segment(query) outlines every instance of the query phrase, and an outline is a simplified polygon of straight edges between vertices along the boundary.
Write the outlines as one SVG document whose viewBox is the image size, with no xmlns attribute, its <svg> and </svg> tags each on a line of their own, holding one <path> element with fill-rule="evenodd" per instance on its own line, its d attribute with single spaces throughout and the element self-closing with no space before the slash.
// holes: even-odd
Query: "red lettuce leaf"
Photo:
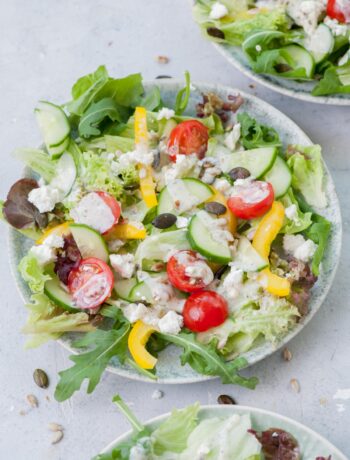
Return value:
<svg viewBox="0 0 350 460">
<path fill-rule="evenodd" d="M 69 275 L 72 269 L 76 268 L 79 264 L 82 258 L 81 254 L 75 241 L 72 235 L 70 234 L 64 237 L 64 245 L 62 249 L 58 251 L 57 259 L 55 263 L 54 270 L 61 282 L 67 285 Z"/>
<path fill-rule="evenodd" d="M 289 433 L 281 429 L 275 428 L 271 428 L 260 433 L 253 430 L 248 430 L 255 435 L 258 440 L 262 445 L 262 450 L 266 460 L 301 460 L 301 452 L 297 440 Z"/>
</svg>

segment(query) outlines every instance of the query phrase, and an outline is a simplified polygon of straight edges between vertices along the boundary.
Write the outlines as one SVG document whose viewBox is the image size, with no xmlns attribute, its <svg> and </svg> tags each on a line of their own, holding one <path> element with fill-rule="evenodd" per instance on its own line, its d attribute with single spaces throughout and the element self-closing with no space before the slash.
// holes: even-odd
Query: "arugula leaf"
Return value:
<svg viewBox="0 0 350 460">
<path fill-rule="evenodd" d="M 73 99 L 77 99 L 81 96 L 97 82 L 103 79 L 108 79 L 108 73 L 106 68 L 103 64 L 97 68 L 95 72 L 91 73 L 80 78 L 75 83 L 72 88 L 72 95 Z"/>
<path fill-rule="evenodd" d="M 185 73 L 185 80 L 186 82 L 185 87 L 181 89 L 178 93 L 176 97 L 174 110 L 176 115 L 182 115 L 182 113 L 186 110 L 189 100 L 191 89 L 190 73 L 187 70 Z"/>
<path fill-rule="evenodd" d="M 238 371 L 247 365 L 247 359 L 240 357 L 227 363 L 217 352 L 215 343 L 211 343 L 207 345 L 203 345 L 196 340 L 195 334 L 183 331 L 179 335 L 163 334 L 159 335 L 166 340 L 183 348 L 183 353 L 181 356 L 181 365 L 189 364 L 193 369 L 202 374 L 221 377 L 222 383 L 229 383 L 241 385 L 247 388 L 254 389 L 258 383 L 258 379 L 254 377 L 250 378 L 245 378 L 239 375 Z"/>
<path fill-rule="evenodd" d="M 100 125 L 107 117 L 112 121 L 117 121 L 122 122 L 122 117 L 119 110 L 118 106 L 115 101 L 111 98 L 105 98 L 97 102 L 92 104 L 82 116 L 80 120 L 78 128 L 80 136 L 85 137 L 96 136 L 101 134 L 101 130 Z"/>
<path fill-rule="evenodd" d="M 131 74 L 125 77 L 117 79 L 111 78 L 110 77 L 108 81 L 99 92 L 96 101 L 106 97 L 111 97 L 119 105 L 125 107 L 131 107 L 133 108 L 139 105 L 141 97 L 144 93 L 144 89 L 142 83 L 142 75 L 139 73 L 135 74 Z"/>
<path fill-rule="evenodd" d="M 130 329 L 130 324 L 125 323 L 117 328 L 119 330 L 113 329 L 108 331 L 98 330 L 87 334 L 81 339 L 73 343 L 73 347 L 81 348 L 95 345 L 95 348 L 82 354 L 70 356 L 70 358 L 75 364 L 66 370 L 59 372 L 60 380 L 55 391 L 55 400 L 62 402 L 72 396 L 75 391 L 79 390 L 85 378 L 89 380 L 87 391 L 89 394 L 95 389 L 101 378 L 102 374 L 112 357 L 117 356 L 121 362 L 125 360 L 127 348 L 127 339 Z"/>
<path fill-rule="evenodd" d="M 162 105 L 161 96 L 159 88 L 155 86 L 146 93 L 141 100 L 140 99 L 139 105 L 145 108 L 147 109 L 145 110 L 151 111 L 158 110 Z"/>
<path fill-rule="evenodd" d="M 237 119 L 241 126 L 241 141 L 243 145 L 246 149 L 252 149 L 260 147 L 269 146 L 275 146 L 277 147 L 282 145 L 279 136 L 277 132 L 274 128 L 263 125 L 253 118 L 246 112 L 237 114 Z"/>
</svg>

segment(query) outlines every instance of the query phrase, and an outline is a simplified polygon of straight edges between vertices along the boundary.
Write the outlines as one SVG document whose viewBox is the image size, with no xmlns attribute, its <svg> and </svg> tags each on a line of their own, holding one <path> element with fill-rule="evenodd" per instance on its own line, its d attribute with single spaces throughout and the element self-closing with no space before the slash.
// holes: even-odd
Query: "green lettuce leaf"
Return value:
<svg viewBox="0 0 350 460">
<path fill-rule="evenodd" d="M 142 98 L 139 103 L 139 105 L 145 108 L 149 111 L 154 111 L 160 109 L 163 104 L 162 104 L 160 91 L 158 87 L 156 86 L 155 86 L 148 91 L 146 93 Z"/>
<path fill-rule="evenodd" d="M 79 390 L 84 380 L 88 379 L 87 393 L 91 393 L 100 381 L 102 374 L 112 357 L 117 356 L 121 362 L 125 360 L 127 349 L 127 338 L 130 331 L 130 324 L 126 322 L 119 325 L 117 329 L 112 329 L 107 331 L 99 330 L 86 334 L 83 338 L 73 343 L 73 347 L 80 348 L 84 348 L 94 346 L 93 349 L 80 354 L 69 357 L 75 364 L 66 370 L 59 372 L 60 379 L 55 391 L 55 399 L 60 402 L 66 400 L 72 396 L 75 391 Z"/>
<path fill-rule="evenodd" d="M 301 232 L 307 229 L 312 223 L 312 212 L 308 211 L 309 212 L 302 212 L 291 188 L 288 191 L 280 200 L 284 207 L 286 208 L 292 205 L 295 205 L 297 209 L 297 217 L 295 220 L 291 220 L 286 217 L 285 220 L 286 221 L 282 229 L 281 228 L 281 233 L 292 234 Z"/>
<path fill-rule="evenodd" d="M 312 95 L 317 96 L 329 95 L 334 94 L 343 94 L 350 93 L 350 63 L 338 68 L 331 65 L 325 72 L 322 78 L 317 85 L 313 88 Z"/>
<path fill-rule="evenodd" d="M 194 404 L 189 406 L 184 409 L 178 410 L 177 409 L 173 410 L 169 418 L 164 422 L 153 432 L 151 437 L 152 439 L 154 452 L 157 456 L 167 452 L 174 452 L 179 453 L 186 449 L 188 437 L 197 425 L 197 417 L 200 406 L 198 402 Z"/>
<path fill-rule="evenodd" d="M 80 136 L 88 138 L 88 137 L 100 135 L 102 130 L 101 125 L 107 118 L 112 121 L 116 121 L 123 122 L 123 117 L 115 101 L 111 98 L 104 98 L 97 102 L 92 103 L 88 109 L 84 113 L 81 117 L 79 124 L 78 129 Z"/>
<path fill-rule="evenodd" d="M 240 141 L 246 149 L 251 149 L 268 146 L 271 147 L 277 147 L 282 145 L 279 136 L 277 132 L 274 128 L 263 125 L 253 118 L 247 113 L 240 113 L 237 115 L 237 119 L 241 126 L 241 136 Z"/>
<path fill-rule="evenodd" d="M 185 74 L 185 87 L 181 89 L 178 93 L 176 97 L 174 109 L 176 115 L 182 115 L 182 114 L 186 109 L 188 104 L 191 91 L 191 86 L 190 75 L 188 71 L 186 71 Z"/>
<path fill-rule="evenodd" d="M 30 289 L 33 293 L 38 293 L 43 292 L 45 282 L 51 279 L 51 276 L 44 272 L 44 268 L 39 264 L 37 258 L 29 252 L 27 255 L 22 258 L 19 264 L 18 269 L 23 279 L 28 285 Z"/>
<path fill-rule="evenodd" d="M 47 153 L 42 150 L 38 149 L 26 148 L 20 148 L 15 150 L 13 154 L 15 158 L 23 162 L 27 166 L 42 177 L 45 181 L 49 182 L 55 177 L 56 171 L 57 161 L 53 160 Z"/>
<path fill-rule="evenodd" d="M 110 160 L 95 153 L 91 152 L 82 152 L 82 166 L 81 179 L 87 189 L 93 191 L 98 190 L 107 192 L 114 196 L 117 199 L 121 197 L 123 193 L 123 186 L 121 181 L 122 180 L 112 173 Z"/>
<path fill-rule="evenodd" d="M 64 332 L 72 332 L 70 331 L 85 332 L 91 331 L 95 328 L 89 322 L 89 317 L 85 312 L 73 313 L 64 312 L 51 303 L 47 296 L 43 293 L 32 294 L 31 302 L 25 306 L 29 311 L 29 316 L 25 325 L 22 330 L 22 332 L 31 336 L 26 344 L 26 348 L 30 348 L 37 347 L 49 340 L 55 340 L 61 336 Z"/>
<path fill-rule="evenodd" d="M 133 150 L 135 147 L 134 139 L 130 139 L 126 137 L 116 136 L 110 135 L 106 135 L 104 136 L 105 144 L 105 149 L 109 152 L 121 151 L 121 152 L 125 153 Z"/>
<path fill-rule="evenodd" d="M 312 240 L 318 245 L 313 258 L 311 267 L 314 275 L 317 276 L 319 275 L 319 268 L 321 263 L 323 259 L 324 253 L 327 247 L 330 233 L 331 231 L 331 223 L 325 218 L 317 214 L 313 214 L 313 224 L 309 227 L 305 233 L 308 238 Z"/>
<path fill-rule="evenodd" d="M 327 207 L 327 199 L 324 187 L 324 171 L 321 153 L 321 147 L 318 145 L 307 146 L 293 145 L 287 150 L 288 159 L 287 163 L 292 173 L 292 184 L 293 188 L 301 193 L 309 205 L 321 208 Z"/>
<path fill-rule="evenodd" d="M 199 343 L 196 339 L 195 334 L 182 331 L 179 335 L 159 334 L 166 340 L 184 349 L 181 358 L 181 365 L 188 364 L 199 373 L 206 375 L 219 376 L 223 383 L 230 383 L 240 385 L 254 390 L 258 382 L 256 377 L 246 378 L 238 374 L 239 370 L 247 366 L 247 361 L 243 358 L 237 358 L 233 361 L 227 362 L 218 354 L 215 343 L 211 343 L 207 345 Z"/>
</svg>

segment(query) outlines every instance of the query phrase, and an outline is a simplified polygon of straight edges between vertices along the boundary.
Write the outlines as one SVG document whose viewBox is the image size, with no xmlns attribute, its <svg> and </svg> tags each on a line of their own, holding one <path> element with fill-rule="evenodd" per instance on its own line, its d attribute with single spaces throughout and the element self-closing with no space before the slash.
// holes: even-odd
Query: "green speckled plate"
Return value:
<svg viewBox="0 0 350 460">
<path fill-rule="evenodd" d="M 313 96 L 311 92 L 316 83 L 312 82 L 298 81 L 291 79 L 281 78 L 265 74 L 258 74 L 252 71 L 247 58 L 240 47 L 226 44 L 212 43 L 215 48 L 225 57 L 227 61 L 234 65 L 237 69 L 247 76 L 259 83 L 271 89 L 284 95 L 299 99 L 305 101 L 329 105 L 350 106 L 350 94 L 339 94 L 327 96 Z"/>
<path fill-rule="evenodd" d="M 340 209 L 333 182 L 326 166 L 326 189 L 329 206 L 321 213 L 333 223 L 330 239 L 319 279 L 312 291 L 309 314 L 276 346 L 269 343 L 264 343 L 243 355 L 250 365 L 262 360 L 276 351 L 302 330 L 320 307 L 333 281 L 340 255 L 342 231 Z M 194 85 L 196 90 L 192 91 L 187 113 L 194 115 L 196 105 L 201 99 L 201 92 L 215 92 L 226 99 L 228 95 L 240 92 L 245 101 L 242 109 L 264 124 L 274 127 L 278 131 L 285 146 L 292 143 L 308 145 L 312 143 L 306 134 L 289 118 L 267 103 L 253 96 L 232 88 L 217 85 L 199 84 Z M 214 378 L 201 375 L 192 370 L 189 366 L 181 366 L 179 358 L 180 351 L 174 347 L 169 347 L 161 353 L 157 366 L 158 383 L 176 384 L 198 382 Z M 32 243 L 14 230 L 9 229 L 9 247 L 11 267 L 18 287 L 24 301 L 28 302 L 30 293 L 26 284 L 21 278 L 17 270 L 18 262 L 27 252 Z M 172 80 L 157 80 L 145 84 L 146 90 L 156 84 L 160 87 L 162 97 L 166 106 L 172 107 L 177 93 L 184 83 Z M 141 375 L 134 369 L 127 365 L 121 365 L 117 360 L 113 360 L 108 368 L 110 372 L 129 378 L 150 382 L 147 378 Z M 74 338 L 74 334 L 67 334 L 61 338 L 60 343 L 74 353 L 71 344 Z M 26 171 L 26 175 L 30 175 L 30 171 Z M 324 152 L 326 157 L 328 152 Z"/>
<path fill-rule="evenodd" d="M 327 440 L 312 430 L 301 424 L 293 420 L 275 413 L 260 409 L 242 406 L 202 406 L 199 413 L 199 418 L 203 419 L 211 417 L 227 417 L 236 414 L 250 414 L 253 428 L 257 430 L 265 430 L 272 427 L 284 429 L 289 432 L 298 440 L 301 450 L 303 460 L 314 460 L 319 456 L 327 457 L 331 455 L 332 460 L 347 460 L 345 456 L 334 446 Z M 119 437 L 104 449 L 101 453 L 107 453 L 122 442 L 129 441 L 133 431 L 129 432 Z M 151 420 L 145 425 L 153 430 L 171 414 L 165 414 Z"/>
</svg>

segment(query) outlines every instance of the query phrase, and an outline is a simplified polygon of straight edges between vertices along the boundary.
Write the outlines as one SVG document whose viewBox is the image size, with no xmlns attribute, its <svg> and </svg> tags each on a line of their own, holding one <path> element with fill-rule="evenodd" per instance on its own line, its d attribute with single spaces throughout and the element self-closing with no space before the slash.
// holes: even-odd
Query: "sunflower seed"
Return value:
<svg viewBox="0 0 350 460">
<path fill-rule="evenodd" d="M 59 430 L 55 432 L 51 440 L 51 444 L 56 444 L 60 442 L 64 436 L 63 431 Z"/>
<path fill-rule="evenodd" d="M 233 405 L 237 404 L 235 400 L 231 397 L 228 395 L 220 395 L 217 400 L 218 403 L 220 404 L 229 405 Z"/>
<path fill-rule="evenodd" d="M 48 427 L 50 431 L 55 432 L 59 431 L 63 431 L 63 429 L 62 425 L 52 422 L 48 424 Z"/>
<path fill-rule="evenodd" d="M 47 388 L 49 385 L 49 380 L 47 374 L 41 369 L 35 369 L 33 376 L 35 383 L 41 388 Z"/>
<path fill-rule="evenodd" d="M 38 399 L 32 394 L 30 394 L 26 396 L 27 401 L 32 408 L 35 408 L 39 406 Z"/>
<path fill-rule="evenodd" d="M 301 392 L 300 391 L 300 385 L 298 380 L 294 378 L 290 380 L 290 384 L 293 391 L 297 393 Z"/>
<path fill-rule="evenodd" d="M 284 360 L 289 362 L 290 361 L 292 360 L 292 355 L 291 351 L 287 348 L 284 348 L 282 355 L 283 355 Z"/>
</svg>

